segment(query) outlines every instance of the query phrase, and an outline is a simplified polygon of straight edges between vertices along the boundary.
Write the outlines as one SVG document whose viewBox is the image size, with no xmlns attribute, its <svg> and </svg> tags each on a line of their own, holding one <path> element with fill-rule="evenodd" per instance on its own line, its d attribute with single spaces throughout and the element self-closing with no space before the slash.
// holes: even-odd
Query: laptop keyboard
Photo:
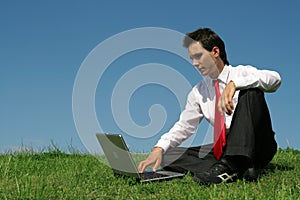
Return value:
<svg viewBox="0 0 300 200">
<path fill-rule="evenodd" d="M 148 179 L 159 178 L 169 176 L 164 174 L 153 172 L 149 171 L 147 172 L 141 173 L 142 180 L 143 179 Z"/>
</svg>

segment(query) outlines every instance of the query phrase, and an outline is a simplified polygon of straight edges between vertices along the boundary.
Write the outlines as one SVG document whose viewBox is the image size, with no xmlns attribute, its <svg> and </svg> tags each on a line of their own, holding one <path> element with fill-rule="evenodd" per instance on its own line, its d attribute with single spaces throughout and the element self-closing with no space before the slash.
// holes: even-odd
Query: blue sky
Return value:
<svg viewBox="0 0 300 200">
<path fill-rule="evenodd" d="M 184 33 L 192 31 L 200 27 L 209 27 L 216 31 L 225 41 L 229 61 L 232 65 L 249 64 L 261 69 L 269 69 L 278 71 L 282 78 L 282 85 L 276 93 L 266 95 L 270 110 L 277 141 L 282 148 L 291 147 L 300 150 L 300 136 L 296 126 L 299 121 L 299 89 L 296 84 L 299 71 L 298 62 L 298 52 L 300 29 L 299 22 L 300 14 L 298 10 L 300 5 L 299 1 L 224 1 L 219 3 L 210 1 L 183 1 L 178 3 L 173 1 L 78 1 L 74 0 L 32 1 L 0 0 L 0 92 L 0 132 L 1 136 L 0 145 L 1 150 L 13 149 L 21 145 L 42 148 L 49 145 L 53 142 L 62 148 L 66 149 L 71 146 L 83 151 L 88 144 L 83 145 L 74 123 L 72 109 L 72 98 L 74 83 L 80 67 L 91 51 L 108 38 L 128 30 L 145 27 L 161 27 Z M 196 70 L 185 61 L 170 53 L 153 49 L 145 49 L 126 54 L 114 61 L 101 78 L 96 91 L 95 101 L 96 115 L 104 131 L 118 133 L 122 131 L 114 121 L 110 107 L 113 85 L 128 71 L 138 65 L 149 63 L 159 63 L 170 66 L 180 72 L 193 86 L 202 78 Z M 165 124 L 158 134 L 138 141 L 126 136 L 132 149 L 148 151 L 163 132 L 167 131 L 178 118 L 180 111 L 179 103 L 171 92 L 166 88 L 153 83 L 139 88 L 132 96 L 129 109 L 136 123 L 145 126 L 149 121 L 148 110 L 151 105 L 159 103 L 164 106 L 168 116 Z M 198 141 L 202 142 L 207 130 L 206 126 L 198 129 Z"/>
</svg>

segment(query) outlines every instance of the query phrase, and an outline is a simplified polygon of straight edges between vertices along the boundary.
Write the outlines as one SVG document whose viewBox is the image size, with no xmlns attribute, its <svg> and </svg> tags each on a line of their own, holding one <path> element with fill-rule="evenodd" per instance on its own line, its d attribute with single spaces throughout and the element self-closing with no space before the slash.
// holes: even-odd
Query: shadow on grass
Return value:
<svg viewBox="0 0 300 200">
<path fill-rule="evenodd" d="M 261 169 L 258 172 L 259 177 L 264 176 L 271 173 L 275 173 L 276 170 L 283 171 L 291 171 L 295 169 L 295 168 L 286 164 L 285 165 L 274 163 L 269 163 L 265 168 Z"/>
<path fill-rule="evenodd" d="M 271 163 L 264 169 L 274 172 L 277 168 L 277 170 L 282 171 L 288 171 L 293 170 L 296 168 L 291 166 L 274 163 Z"/>
</svg>

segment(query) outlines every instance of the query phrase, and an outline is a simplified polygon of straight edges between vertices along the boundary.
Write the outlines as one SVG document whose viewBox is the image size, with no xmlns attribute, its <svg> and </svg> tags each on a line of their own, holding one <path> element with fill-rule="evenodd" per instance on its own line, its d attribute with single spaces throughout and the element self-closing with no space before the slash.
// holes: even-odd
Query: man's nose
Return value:
<svg viewBox="0 0 300 200">
<path fill-rule="evenodd" d="M 199 65 L 199 61 L 198 63 L 197 59 L 193 59 L 193 66 L 198 67 Z"/>
</svg>

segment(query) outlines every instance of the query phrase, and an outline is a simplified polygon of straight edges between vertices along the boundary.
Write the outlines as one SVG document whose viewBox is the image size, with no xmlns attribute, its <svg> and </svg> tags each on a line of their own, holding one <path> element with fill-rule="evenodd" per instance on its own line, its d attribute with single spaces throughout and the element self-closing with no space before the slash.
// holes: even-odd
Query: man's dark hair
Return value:
<svg viewBox="0 0 300 200">
<path fill-rule="evenodd" d="M 229 65 L 229 61 L 228 63 L 225 47 L 225 45 L 223 41 L 215 32 L 208 28 L 201 28 L 191 33 L 187 33 L 183 41 L 183 46 L 187 48 L 194 42 L 197 41 L 201 43 L 204 49 L 205 48 L 208 52 L 212 51 L 213 47 L 217 46 L 220 50 L 220 56 L 222 60 L 224 63 L 225 64 Z"/>
</svg>

